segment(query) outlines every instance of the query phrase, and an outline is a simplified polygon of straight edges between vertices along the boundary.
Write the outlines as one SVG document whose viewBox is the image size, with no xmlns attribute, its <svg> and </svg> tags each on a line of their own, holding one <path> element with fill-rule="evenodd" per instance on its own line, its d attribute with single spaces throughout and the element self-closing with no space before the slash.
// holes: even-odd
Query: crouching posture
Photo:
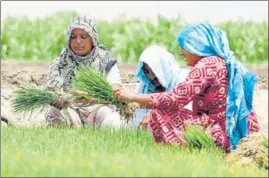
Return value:
<svg viewBox="0 0 269 178">
<path fill-rule="evenodd" d="M 107 49 L 107 48 L 100 44 L 98 40 L 98 36 L 96 27 L 93 21 L 89 18 L 85 16 L 80 16 L 73 19 L 67 30 L 67 45 L 58 58 L 56 58 L 50 67 L 46 77 L 45 88 L 48 89 L 59 92 L 67 92 L 71 90 L 72 83 L 75 78 L 75 71 L 82 65 L 87 66 L 102 74 L 112 86 L 121 84 L 120 74 L 115 57 Z M 83 101 L 82 99 L 78 99 L 66 110 L 60 110 L 65 106 L 65 102 L 61 101 L 55 101 L 48 112 L 46 114 L 46 125 L 50 126 L 61 125 L 66 125 L 73 127 L 103 127 L 107 126 L 114 127 L 120 127 L 124 124 L 115 108 L 115 106 L 111 105 L 96 103 L 89 101 Z"/>
<path fill-rule="evenodd" d="M 172 90 L 168 92 L 149 94 L 133 94 L 122 88 L 114 90 L 114 96 L 120 100 L 136 102 L 142 107 L 153 109 L 147 114 L 150 118 L 149 124 L 154 138 L 156 142 L 169 144 L 182 145 L 186 143 L 182 132 L 189 124 L 198 124 L 209 130 L 216 145 L 228 151 L 236 148 L 241 139 L 246 138 L 249 133 L 259 131 L 260 127 L 252 106 L 254 89 L 255 84 L 257 80 L 255 74 L 247 70 L 240 62 L 235 59 L 234 54 L 229 48 L 228 40 L 224 32 L 208 24 L 201 24 L 189 25 L 183 28 L 177 39 L 181 49 L 180 54 L 184 56 L 188 65 L 193 67 L 184 82 L 180 83 Z M 192 107 L 193 111 L 183 108 L 191 101 L 193 102 Z"/>
</svg>

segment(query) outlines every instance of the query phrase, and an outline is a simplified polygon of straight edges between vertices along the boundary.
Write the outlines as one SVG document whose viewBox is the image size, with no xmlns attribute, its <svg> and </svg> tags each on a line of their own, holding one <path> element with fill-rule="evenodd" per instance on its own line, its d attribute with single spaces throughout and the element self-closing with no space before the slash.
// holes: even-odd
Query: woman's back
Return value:
<svg viewBox="0 0 269 178">
<path fill-rule="evenodd" d="M 201 115 L 204 113 L 210 116 L 213 115 L 218 117 L 225 118 L 226 106 L 227 91 L 228 81 L 227 70 L 226 65 L 224 60 L 215 56 L 210 57 L 206 57 L 200 60 L 197 65 L 191 71 L 189 77 L 192 81 L 192 88 L 189 88 L 194 91 L 194 95 L 199 89 L 201 92 L 193 97 L 193 115 Z M 200 81 L 202 80 L 207 82 Z"/>
</svg>

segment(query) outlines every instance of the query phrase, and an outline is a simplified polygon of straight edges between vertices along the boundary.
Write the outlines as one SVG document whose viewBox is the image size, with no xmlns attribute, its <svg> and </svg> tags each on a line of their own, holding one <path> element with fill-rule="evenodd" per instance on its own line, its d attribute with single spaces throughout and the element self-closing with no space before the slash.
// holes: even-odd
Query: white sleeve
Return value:
<svg viewBox="0 0 269 178">
<path fill-rule="evenodd" d="M 121 84 L 121 78 L 119 69 L 117 64 L 113 65 L 113 66 L 108 73 L 106 79 L 110 84 Z"/>
</svg>

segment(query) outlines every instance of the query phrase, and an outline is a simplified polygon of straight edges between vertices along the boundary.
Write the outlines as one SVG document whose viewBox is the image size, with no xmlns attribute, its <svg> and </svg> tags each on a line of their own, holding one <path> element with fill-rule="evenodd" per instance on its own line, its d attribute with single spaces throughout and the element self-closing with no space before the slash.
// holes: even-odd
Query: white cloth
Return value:
<svg viewBox="0 0 269 178">
<path fill-rule="evenodd" d="M 124 125 L 125 120 L 121 120 L 119 113 L 118 113 L 113 105 L 103 105 L 95 104 L 88 107 L 83 108 L 82 106 L 79 111 L 85 110 L 85 112 L 91 112 L 90 116 L 86 116 L 82 117 L 83 116 L 77 113 L 79 112 L 72 109 L 68 109 L 68 114 L 61 112 L 64 122 L 68 121 L 67 125 L 70 125 L 76 128 L 82 127 L 83 125 L 81 120 L 83 120 L 84 125 L 87 126 L 94 126 L 92 125 L 93 123 L 93 119 L 96 118 L 96 124 L 94 124 L 98 127 L 107 127 L 118 128 Z M 114 64 L 108 73 L 106 77 L 106 79 L 111 85 L 114 84 L 121 84 L 121 81 L 120 72 L 117 64 Z M 53 124 L 54 120 L 59 121 L 59 119 L 56 119 L 52 116 L 56 113 L 60 113 L 60 111 L 55 108 L 53 109 L 49 112 L 47 116 L 47 120 L 48 122 Z"/>
<path fill-rule="evenodd" d="M 170 91 L 174 88 L 180 83 L 184 82 L 190 71 L 189 69 L 181 69 L 179 65 L 176 61 L 172 53 L 168 52 L 164 47 L 157 45 L 152 45 L 144 50 L 139 58 L 137 71 L 136 76 L 140 81 L 139 87 L 136 93 L 143 94 L 155 93 L 155 87 L 150 81 L 144 73 L 142 68 L 145 62 L 156 76 L 161 85 L 164 87 L 166 92 Z M 148 109 L 137 109 L 135 118 L 133 122 L 135 126 L 138 126 L 141 121 L 146 114 L 151 110 Z M 186 108 L 190 109 L 192 108 L 191 103 L 186 106 Z"/>
<path fill-rule="evenodd" d="M 107 75 L 106 78 L 107 81 L 111 84 L 121 84 L 121 78 L 119 69 L 117 64 L 115 64 L 110 70 Z"/>
</svg>

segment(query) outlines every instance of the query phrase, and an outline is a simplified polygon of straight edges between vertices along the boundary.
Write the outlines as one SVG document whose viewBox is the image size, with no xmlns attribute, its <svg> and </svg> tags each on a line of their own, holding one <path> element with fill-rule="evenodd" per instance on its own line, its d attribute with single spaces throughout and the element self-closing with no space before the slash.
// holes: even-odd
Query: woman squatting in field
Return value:
<svg viewBox="0 0 269 178">
<path fill-rule="evenodd" d="M 84 16 L 80 16 L 73 19 L 67 30 L 67 46 L 62 52 L 59 57 L 57 57 L 51 65 L 48 73 L 46 77 L 45 88 L 55 91 L 61 92 L 68 92 L 75 77 L 74 71 L 81 65 L 85 65 L 97 71 L 103 75 L 112 86 L 114 85 L 121 84 L 121 78 L 116 59 L 103 45 L 99 43 L 97 31 L 95 24 L 89 17 Z M 59 101 L 55 101 L 46 115 L 46 122 L 48 126 L 52 126 L 66 124 L 73 127 L 81 127 L 85 126 L 102 127 L 108 126 L 115 127 L 119 127 L 123 124 L 120 118 L 119 113 L 114 110 L 114 106 L 95 103 L 94 100 L 90 100 L 77 99 L 73 105 L 72 103 L 72 108 L 67 108 L 67 114 L 62 112 L 61 109 L 65 106 L 65 102 Z M 70 124 L 66 122 L 71 121 Z"/>
<path fill-rule="evenodd" d="M 136 73 L 136 76 L 140 82 L 137 89 L 136 93 L 141 94 L 159 93 L 166 91 L 166 92 L 170 91 L 174 88 L 180 83 L 184 81 L 187 76 L 189 72 L 189 69 L 181 69 L 174 57 L 174 56 L 163 47 L 159 45 L 152 45 L 145 49 L 142 53 L 139 58 L 138 65 Z M 136 116 L 133 121 L 133 125 L 136 127 L 141 126 L 143 128 L 147 127 L 148 117 L 147 119 L 147 114 L 149 111 L 149 109 L 137 109 Z"/>
<path fill-rule="evenodd" d="M 147 114 L 150 119 L 149 123 L 155 142 L 179 145 L 185 145 L 185 140 L 181 131 L 191 124 L 198 124 L 209 130 L 214 140 L 216 145 L 228 151 L 236 149 L 240 140 L 247 137 L 249 133 L 260 131 L 260 126 L 252 107 L 253 99 L 254 87 L 257 81 L 256 75 L 245 68 L 240 62 L 235 59 L 234 54 L 230 49 L 228 41 L 225 32 L 208 24 L 202 23 L 184 27 L 178 36 L 177 40 L 180 47 L 181 47 L 180 54 L 185 57 L 188 66 L 193 66 L 185 81 L 177 85 L 172 91 L 152 94 L 134 94 L 123 88 L 114 88 L 114 95 L 119 101 L 134 102 L 138 103 L 141 108 L 147 108 L 153 110 Z M 193 112 L 184 108 L 191 100 Z"/>
</svg>

